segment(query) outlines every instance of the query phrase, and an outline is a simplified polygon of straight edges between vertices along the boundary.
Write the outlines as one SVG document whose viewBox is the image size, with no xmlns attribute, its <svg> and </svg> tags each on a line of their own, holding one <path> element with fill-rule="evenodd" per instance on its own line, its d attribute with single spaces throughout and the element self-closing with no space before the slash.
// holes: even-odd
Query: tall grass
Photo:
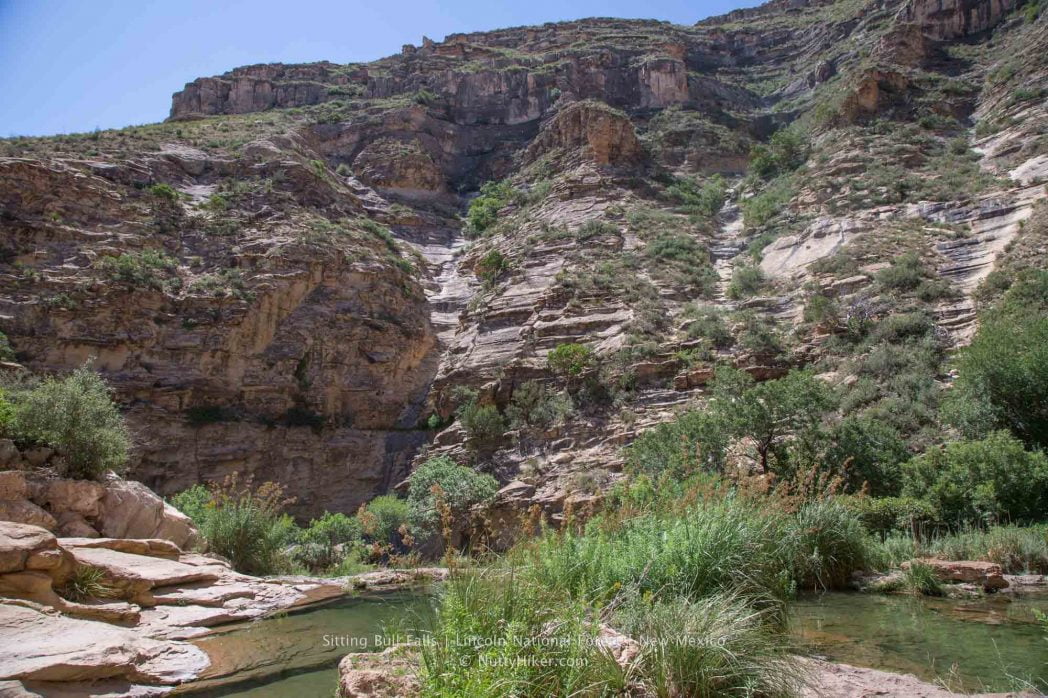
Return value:
<svg viewBox="0 0 1048 698">
<path fill-rule="evenodd" d="M 457 571 L 443 587 L 435 623 L 421 649 L 423 695 L 460 698 L 515 696 L 592 696 L 621 694 L 627 682 L 624 672 L 596 642 L 599 626 L 594 619 L 594 611 L 581 601 L 571 600 L 558 589 L 544 586 L 502 567 L 479 571 Z"/>
<path fill-rule="evenodd" d="M 974 529 L 933 538 L 926 541 L 919 541 L 906 534 L 889 535 L 882 540 L 869 540 L 869 565 L 881 571 L 898 567 L 905 561 L 920 557 L 933 557 L 946 560 L 973 560 L 993 562 L 1000 565 L 1005 573 L 1015 574 L 1024 573 L 1048 574 L 1048 524 L 1039 524 L 1031 526 L 997 526 L 986 529 Z"/>
<path fill-rule="evenodd" d="M 781 605 L 797 587 L 833 588 L 844 585 L 853 570 L 866 566 L 867 536 L 854 515 L 833 501 L 805 503 L 793 515 L 760 502 L 730 495 L 723 498 L 699 501 L 682 512 L 658 512 L 639 516 L 607 529 L 601 519 L 591 522 L 583 533 L 568 532 L 545 537 L 525 548 L 534 575 L 545 584 L 560 586 L 590 598 L 604 598 L 630 585 L 643 592 L 693 599 L 728 591 L 763 601 L 771 598 Z"/>
<path fill-rule="evenodd" d="M 431 642 L 423 644 L 423 681 L 428 695 L 610 695 L 626 686 L 657 696 L 782 695 L 792 693 L 802 677 L 796 662 L 789 661 L 790 642 L 786 626 L 787 602 L 798 586 L 830 587 L 842 584 L 854 569 L 865 566 L 867 537 L 854 514 L 833 501 L 804 503 L 794 513 L 765 499 L 730 495 L 713 497 L 653 498 L 638 512 L 627 505 L 590 521 L 581 529 L 569 521 L 561 532 L 547 532 L 535 540 L 519 544 L 503 561 L 510 566 L 480 573 L 456 572 L 444 591 Z M 603 621 L 641 642 L 641 654 L 632 664 L 621 668 L 583 642 L 564 647 L 528 646 L 515 639 L 565 635 L 591 637 Z M 519 662 L 521 657 L 534 657 L 557 666 L 538 669 L 492 667 L 493 657 Z M 468 637 L 503 638 L 495 647 L 464 647 L 456 639 Z M 560 666 L 563 659 L 582 660 L 586 668 Z"/>
<path fill-rule="evenodd" d="M 769 631 L 767 612 L 755 609 L 746 599 L 730 594 L 717 594 L 695 601 L 683 599 L 648 602 L 639 599 L 617 615 L 617 626 L 625 633 L 641 642 L 642 649 L 637 672 L 647 691 L 644 695 L 708 697 L 730 695 L 763 696 L 796 694 L 803 678 L 799 663 L 790 653 L 791 647 L 786 635 Z"/>
<path fill-rule="evenodd" d="M 1002 526 L 981 530 L 973 530 L 935 539 L 925 548 L 931 556 L 949 560 L 983 560 L 999 564 L 1006 573 L 1029 573 L 1048 574 L 1048 523 L 1026 527 L 1016 526 Z"/>
</svg>

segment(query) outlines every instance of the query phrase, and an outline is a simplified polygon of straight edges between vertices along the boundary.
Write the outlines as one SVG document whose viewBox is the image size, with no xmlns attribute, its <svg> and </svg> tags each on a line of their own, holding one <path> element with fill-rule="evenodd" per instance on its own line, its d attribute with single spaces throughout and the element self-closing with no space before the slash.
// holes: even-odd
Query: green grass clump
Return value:
<svg viewBox="0 0 1048 698">
<path fill-rule="evenodd" d="M 82 565 L 78 565 L 73 571 L 71 576 L 56 591 L 61 597 L 74 602 L 81 602 L 93 599 L 103 599 L 114 598 L 117 594 L 117 589 L 107 582 L 105 575 L 102 569 Z"/>
<path fill-rule="evenodd" d="M 942 585 L 936 575 L 934 568 L 925 563 L 914 559 L 902 572 L 902 588 L 910 593 L 929 596 L 941 596 L 945 595 Z"/>
<path fill-rule="evenodd" d="M 595 643 L 599 629 L 591 609 L 583 602 L 570 599 L 557 587 L 544 587 L 503 568 L 458 572 L 442 587 L 437 614 L 427 642 L 421 643 L 421 680 L 423 696 L 464 698 L 514 696 L 528 697 L 620 695 L 628 682 L 622 669 Z"/>
<path fill-rule="evenodd" d="M 792 695 L 798 690 L 803 678 L 801 667 L 791 653 L 791 644 L 785 635 L 769 631 L 768 610 L 756 610 L 744 599 L 726 592 L 694 601 L 678 598 L 671 601 L 637 601 L 625 607 L 616 617 L 618 627 L 629 636 L 646 640 L 639 662 L 638 673 L 646 687 L 656 696 Z"/>
</svg>

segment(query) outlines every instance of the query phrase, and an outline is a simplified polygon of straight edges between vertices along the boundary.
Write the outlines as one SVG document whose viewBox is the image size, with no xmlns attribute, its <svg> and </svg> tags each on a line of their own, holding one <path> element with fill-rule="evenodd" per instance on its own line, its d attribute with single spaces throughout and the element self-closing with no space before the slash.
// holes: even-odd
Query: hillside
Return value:
<svg viewBox="0 0 1048 698">
<path fill-rule="evenodd" d="M 715 364 L 733 364 L 761 382 L 806 366 L 845 394 L 841 415 L 886 420 L 913 454 L 938 441 L 937 396 L 950 383 L 950 352 L 972 339 L 981 310 L 999 298 L 1022 268 L 1046 268 L 1048 147 L 1048 26 L 1034 4 L 1005 0 L 779 0 L 690 25 L 601 18 L 448 37 L 366 64 L 257 65 L 195 80 L 175 95 L 165 123 L 75 135 L 0 140 L 0 326 L 17 361 L 36 373 L 65 372 L 90 360 L 114 387 L 136 440 L 130 474 L 165 496 L 234 473 L 284 485 L 298 517 L 347 512 L 400 484 L 424 457 L 444 453 L 496 476 L 507 513 L 537 505 L 551 517 L 594 500 L 622 475 L 623 447 L 649 428 L 706 401 Z M 580 364 L 558 372 L 549 352 L 578 343 Z"/>
</svg>

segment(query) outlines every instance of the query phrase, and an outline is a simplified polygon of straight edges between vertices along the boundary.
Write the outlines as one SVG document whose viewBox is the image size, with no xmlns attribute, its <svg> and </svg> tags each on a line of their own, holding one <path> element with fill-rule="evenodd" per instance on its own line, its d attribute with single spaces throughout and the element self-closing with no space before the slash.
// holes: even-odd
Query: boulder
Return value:
<svg viewBox="0 0 1048 698">
<path fill-rule="evenodd" d="M 42 467 L 51 457 L 55 451 L 45 446 L 37 446 L 28 449 L 22 453 L 25 460 L 33 467 Z"/>
<path fill-rule="evenodd" d="M 66 544 L 66 548 L 71 554 L 76 564 L 100 569 L 108 582 L 121 591 L 121 595 L 125 598 L 134 599 L 155 587 L 202 581 L 215 581 L 219 576 L 209 569 L 189 565 L 166 559 L 120 552 L 102 547 L 82 547 Z"/>
<path fill-rule="evenodd" d="M 123 480 L 114 480 L 107 484 L 101 502 L 101 513 L 98 523 L 98 529 L 105 536 L 111 538 L 162 538 L 170 541 L 182 549 L 193 547 L 199 540 L 199 533 L 189 518 L 166 503 L 148 488 L 139 482 Z"/>
<path fill-rule="evenodd" d="M 21 461 L 21 454 L 11 439 L 0 439 L 0 467 L 16 467 Z"/>
<path fill-rule="evenodd" d="M 88 538 L 96 538 L 100 535 L 97 530 L 92 527 L 83 516 L 78 513 L 71 511 L 67 511 L 57 516 L 58 524 L 57 533 L 63 537 Z"/>
<path fill-rule="evenodd" d="M 343 698 L 396 698 L 402 696 L 418 695 L 419 691 L 417 675 L 418 662 L 415 650 L 408 645 L 394 645 L 379 653 L 349 653 L 339 662 L 339 678 L 338 697 Z"/>
<path fill-rule="evenodd" d="M 0 500 L 0 521 L 5 521 L 41 527 L 51 531 L 57 528 L 58 523 L 54 517 L 42 508 L 25 499 L 16 499 L 14 500 Z"/>
<path fill-rule="evenodd" d="M 0 573 L 14 572 L 25 569 L 27 559 L 34 553 L 47 550 L 56 550 L 58 546 L 55 536 L 46 530 L 36 526 L 7 522 L 0 522 Z"/>
<path fill-rule="evenodd" d="M 89 519 L 97 518 L 101 510 L 101 501 L 106 489 L 102 484 L 94 481 L 86 480 L 59 479 L 49 481 L 44 485 L 42 494 L 43 502 L 55 516 L 65 512 L 73 512 Z"/>
<path fill-rule="evenodd" d="M 17 470 L 9 470 L 7 471 L 0 471 L 0 500 L 8 500 L 29 499 L 29 486 L 24 473 Z M 0 449 L 2 449 L 2 443 L 0 443 Z"/>
</svg>

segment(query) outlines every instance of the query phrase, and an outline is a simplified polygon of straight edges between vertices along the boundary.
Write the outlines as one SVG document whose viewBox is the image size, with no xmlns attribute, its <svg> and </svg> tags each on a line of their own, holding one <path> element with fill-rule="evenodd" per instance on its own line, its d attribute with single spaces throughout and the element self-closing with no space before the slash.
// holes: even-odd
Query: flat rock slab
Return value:
<svg viewBox="0 0 1048 698">
<path fill-rule="evenodd" d="M 219 584 L 209 585 L 205 583 L 195 583 L 191 585 L 159 588 L 153 590 L 152 597 L 154 602 L 158 605 L 174 605 L 221 606 L 227 601 L 237 598 L 256 598 L 257 591 L 254 585 L 243 583 Z"/>
<path fill-rule="evenodd" d="M 73 547 L 68 549 L 78 564 L 101 569 L 108 578 L 117 581 L 140 583 L 149 588 L 205 581 L 213 581 L 219 578 L 219 574 L 204 567 L 199 567 L 172 560 L 147 556 L 130 554 L 104 548 Z"/>
<path fill-rule="evenodd" d="M 134 631 L 99 622 L 73 619 L 56 614 L 43 613 L 29 607 L 1 604 L 0 609 L 0 679 L 47 681 L 83 681 L 118 678 L 138 683 L 155 684 L 177 684 L 194 678 L 210 664 L 206 653 L 191 644 L 150 639 Z"/>
<path fill-rule="evenodd" d="M 136 539 L 82 538 L 59 538 L 59 545 L 64 548 L 103 548 L 129 554 L 146 556 L 159 557 L 177 560 L 181 552 L 177 546 L 169 541 L 158 539 Z"/>
</svg>

